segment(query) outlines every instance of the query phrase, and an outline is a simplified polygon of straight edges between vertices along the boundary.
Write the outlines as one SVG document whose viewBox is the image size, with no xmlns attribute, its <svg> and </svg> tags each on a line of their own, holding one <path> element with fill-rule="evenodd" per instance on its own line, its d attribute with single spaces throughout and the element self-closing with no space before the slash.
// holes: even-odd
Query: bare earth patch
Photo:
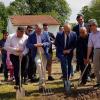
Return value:
<svg viewBox="0 0 100 100">
<path fill-rule="evenodd" d="M 60 64 L 58 62 L 54 62 L 52 68 L 53 66 L 53 74 L 52 74 L 55 79 L 55 80 L 51 82 L 49 81 L 47 81 L 47 85 L 46 86 L 52 90 L 53 93 L 54 94 L 45 96 L 41 93 L 39 93 L 38 88 L 38 83 L 28 83 L 28 85 L 23 85 L 23 86 L 26 91 L 26 96 L 21 100 L 100 100 L 99 97 L 100 99 L 100 90 L 95 88 L 93 88 L 94 83 L 95 85 L 95 80 L 92 81 L 87 83 L 85 86 L 79 86 L 76 91 L 74 87 L 72 87 L 72 93 L 69 97 L 65 92 L 63 87 L 63 83 L 61 79 L 60 80 L 61 75 L 61 71 Z M 13 83 L 5 83 L 1 85 L 0 86 L 0 100 L 15 100 L 16 94 L 16 92 L 13 87 L 14 85 L 11 84 Z M 80 76 L 80 73 L 75 73 L 73 77 L 71 79 L 72 84 L 77 84 L 79 76 Z M 3 74 L 0 74 L 0 78 L 1 76 Z"/>
</svg>

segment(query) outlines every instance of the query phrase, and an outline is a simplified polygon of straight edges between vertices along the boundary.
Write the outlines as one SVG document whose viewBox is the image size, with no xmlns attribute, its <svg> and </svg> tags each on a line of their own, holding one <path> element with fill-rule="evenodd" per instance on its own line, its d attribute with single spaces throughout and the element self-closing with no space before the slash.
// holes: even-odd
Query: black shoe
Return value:
<svg viewBox="0 0 100 100">
<path fill-rule="evenodd" d="M 45 87 L 41 86 L 43 87 L 39 87 L 39 92 L 42 93 L 45 91 Z"/>
<path fill-rule="evenodd" d="M 31 79 L 31 82 L 38 82 L 39 80 L 39 78 L 35 78 Z"/>
<path fill-rule="evenodd" d="M 94 78 L 93 79 L 95 78 L 95 74 L 93 72 L 90 76 L 90 78 Z"/>
<path fill-rule="evenodd" d="M 19 89 L 19 85 L 15 85 L 14 88 L 14 89 L 18 90 L 16 89 Z"/>
<path fill-rule="evenodd" d="M 48 76 L 48 79 L 49 81 L 53 81 L 54 79 L 52 76 Z"/>
<path fill-rule="evenodd" d="M 100 89 L 100 83 L 96 83 L 98 84 L 94 85 L 94 87 L 99 87 Z"/>
</svg>

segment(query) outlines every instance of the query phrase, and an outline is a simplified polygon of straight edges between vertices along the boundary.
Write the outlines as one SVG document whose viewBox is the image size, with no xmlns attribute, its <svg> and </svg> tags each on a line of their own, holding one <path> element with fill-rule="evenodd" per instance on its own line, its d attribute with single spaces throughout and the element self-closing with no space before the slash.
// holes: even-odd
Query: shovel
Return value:
<svg viewBox="0 0 100 100">
<path fill-rule="evenodd" d="M 22 56 L 19 56 L 19 87 L 20 88 L 16 89 L 16 100 L 18 100 L 25 96 L 25 91 L 23 87 L 22 88 L 21 75 L 21 68 Z"/>
<path fill-rule="evenodd" d="M 80 84 L 82 80 L 82 78 L 85 72 L 86 72 L 86 68 L 87 69 L 89 64 L 87 64 L 84 69 L 79 79 L 77 84 L 74 84 L 74 89 L 77 90 L 77 88 Z"/>
<path fill-rule="evenodd" d="M 65 91 L 68 92 L 66 93 L 70 95 L 71 93 L 71 85 L 70 81 L 68 77 L 68 61 L 66 59 L 67 65 L 66 64 L 67 75 L 67 79 L 64 80 L 64 85 Z"/>
</svg>

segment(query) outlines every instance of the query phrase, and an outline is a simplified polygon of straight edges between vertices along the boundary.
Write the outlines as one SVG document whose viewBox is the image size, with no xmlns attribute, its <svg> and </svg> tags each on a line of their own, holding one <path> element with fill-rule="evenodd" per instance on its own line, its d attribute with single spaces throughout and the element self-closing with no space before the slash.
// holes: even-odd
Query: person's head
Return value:
<svg viewBox="0 0 100 100">
<path fill-rule="evenodd" d="M 78 24 L 82 25 L 84 22 L 84 16 L 82 14 L 78 14 L 76 18 L 76 19 L 78 23 Z"/>
<path fill-rule="evenodd" d="M 90 29 L 90 30 L 94 32 L 97 31 L 98 24 L 97 23 L 96 19 L 90 19 L 88 22 Z"/>
<path fill-rule="evenodd" d="M 63 32 L 64 31 L 64 27 L 63 26 L 59 26 L 59 32 Z"/>
<path fill-rule="evenodd" d="M 48 24 L 46 23 L 44 23 L 43 26 L 44 31 L 48 31 Z"/>
<path fill-rule="evenodd" d="M 36 34 L 39 34 L 37 35 L 41 34 L 43 26 L 42 28 L 42 24 L 36 24 L 35 26 L 35 30 Z"/>
<path fill-rule="evenodd" d="M 81 27 L 79 31 L 80 35 L 80 37 L 84 37 L 83 38 L 87 36 L 87 29 L 85 27 Z"/>
<path fill-rule="evenodd" d="M 25 28 L 21 26 L 20 25 L 17 29 L 17 36 L 18 38 L 22 38 L 25 31 Z"/>
<path fill-rule="evenodd" d="M 6 40 L 8 36 L 8 32 L 4 31 L 3 34 L 3 39 L 5 39 Z"/>
<path fill-rule="evenodd" d="M 29 25 L 30 26 L 27 26 L 26 30 L 26 34 L 30 34 L 33 30 L 33 27 Z"/>
<path fill-rule="evenodd" d="M 71 25 L 69 23 L 65 23 L 64 26 L 64 32 L 65 34 L 69 34 L 71 30 Z"/>
</svg>

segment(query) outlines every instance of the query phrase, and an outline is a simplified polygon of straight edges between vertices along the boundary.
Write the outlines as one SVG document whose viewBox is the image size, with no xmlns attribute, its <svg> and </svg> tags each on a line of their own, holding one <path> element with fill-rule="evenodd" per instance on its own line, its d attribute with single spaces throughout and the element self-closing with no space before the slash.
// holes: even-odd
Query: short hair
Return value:
<svg viewBox="0 0 100 100">
<path fill-rule="evenodd" d="M 9 33 L 5 30 L 2 31 L 3 36 L 4 34 L 8 34 Z"/>
<path fill-rule="evenodd" d="M 76 20 L 77 19 L 81 17 L 85 18 L 84 17 L 84 15 L 82 14 L 77 14 Z"/>
<path fill-rule="evenodd" d="M 35 27 L 41 28 L 42 30 L 43 27 L 41 23 L 37 23 L 39 24 L 35 24 Z"/>
<path fill-rule="evenodd" d="M 48 24 L 47 23 L 43 23 L 43 26 L 48 26 Z"/>
<path fill-rule="evenodd" d="M 16 29 L 19 31 L 24 31 L 26 29 L 24 27 L 20 26 Z"/>
<path fill-rule="evenodd" d="M 98 24 L 96 20 L 97 19 L 91 19 L 88 21 L 88 25 L 96 24 L 94 25 L 98 26 Z"/>
<path fill-rule="evenodd" d="M 32 29 L 33 28 L 30 24 L 29 26 L 28 24 L 27 29 L 30 28 Z"/>
</svg>

